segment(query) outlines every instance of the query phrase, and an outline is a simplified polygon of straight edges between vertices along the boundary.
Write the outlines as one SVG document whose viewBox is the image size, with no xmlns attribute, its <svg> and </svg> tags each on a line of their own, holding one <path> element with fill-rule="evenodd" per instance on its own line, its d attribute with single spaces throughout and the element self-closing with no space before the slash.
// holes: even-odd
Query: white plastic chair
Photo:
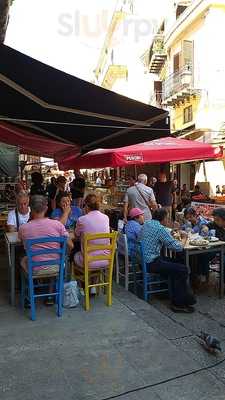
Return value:
<svg viewBox="0 0 225 400">
<path fill-rule="evenodd" d="M 125 283 L 125 290 L 129 291 L 129 284 L 133 283 L 135 284 L 136 282 L 134 274 L 136 271 L 134 273 L 134 266 L 129 258 L 128 253 L 128 243 L 126 234 L 120 232 L 118 236 L 117 242 L 116 259 L 116 283 L 119 284 L 120 282 L 120 278 L 123 278 Z M 124 261 L 123 265 L 120 264 L 120 258 L 122 257 Z"/>
</svg>

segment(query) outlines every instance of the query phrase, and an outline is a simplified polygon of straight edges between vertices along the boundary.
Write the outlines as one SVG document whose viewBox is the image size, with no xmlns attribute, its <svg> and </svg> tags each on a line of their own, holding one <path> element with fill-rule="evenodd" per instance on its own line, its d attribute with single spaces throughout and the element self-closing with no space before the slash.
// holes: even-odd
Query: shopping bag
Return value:
<svg viewBox="0 0 225 400">
<path fill-rule="evenodd" d="M 80 295 L 80 290 L 76 281 L 71 281 L 64 284 L 64 295 L 63 304 L 64 308 L 72 308 L 76 307 L 79 303 Z"/>
</svg>

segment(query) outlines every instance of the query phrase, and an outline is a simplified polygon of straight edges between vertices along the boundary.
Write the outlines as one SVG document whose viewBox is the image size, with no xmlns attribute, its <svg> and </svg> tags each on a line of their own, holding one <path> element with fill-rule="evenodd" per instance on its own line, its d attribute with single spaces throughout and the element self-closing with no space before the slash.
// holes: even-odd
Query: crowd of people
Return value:
<svg viewBox="0 0 225 400">
<path fill-rule="evenodd" d="M 193 312 L 196 299 L 191 289 L 189 276 L 190 272 L 185 264 L 184 255 L 184 245 L 190 232 L 205 236 L 210 233 L 225 241 L 225 210 L 218 208 L 213 211 L 213 222 L 197 215 L 195 210 L 190 207 L 191 196 L 185 184 L 180 191 L 176 181 L 168 181 L 165 173 L 161 172 L 158 181 L 156 178 L 152 178 L 148 187 L 148 176 L 141 173 L 136 181 L 132 176 L 129 180 L 129 187 L 125 195 L 123 215 L 124 221 L 124 231 L 127 235 L 129 252 L 131 258 L 137 257 L 138 242 L 142 242 L 144 256 L 149 272 L 159 273 L 169 279 L 169 291 L 172 310 L 176 312 Z M 65 176 L 54 177 L 45 189 L 41 174 L 35 172 L 32 176 L 32 185 L 29 193 L 23 190 L 18 191 L 16 198 L 16 208 L 9 213 L 7 227 L 9 232 L 18 231 L 20 239 L 24 242 L 28 239 L 44 237 L 64 236 L 68 238 L 68 248 L 77 266 L 83 267 L 83 238 L 85 233 L 110 233 L 110 222 L 108 216 L 100 211 L 99 197 L 93 192 L 85 196 L 85 179 L 77 172 L 73 181 L 68 185 Z M 180 241 L 175 238 L 169 226 L 174 228 L 173 220 L 175 219 L 174 212 L 178 209 L 184 209 L 184 223 L 179 227 L 180 233 Z M 215 255 L 211 254 L 200 258 L 198 264 L 198 274 L 209 276 L 209 263 Z M 164 247 L 177 253 L 175 258 L 166 258 L 162 251 Z M 194 195 L 199 194 L 200 189 L 195 187 Z M 73 241 L 69 234 L 72 230 L 74 234 Z M 51 248 L 57 244 L 45 244 Z M 94 286 L 91 292 L 95 293 Z M 52 303 L 50 298 L 47 303 Z"/>
</svg>

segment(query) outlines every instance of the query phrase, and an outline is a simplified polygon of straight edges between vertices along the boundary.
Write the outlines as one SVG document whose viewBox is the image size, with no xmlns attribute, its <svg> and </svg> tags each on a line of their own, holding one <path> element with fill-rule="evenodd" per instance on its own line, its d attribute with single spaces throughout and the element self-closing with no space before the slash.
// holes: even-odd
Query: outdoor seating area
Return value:
<svg viewBox="0 0 225 400">
<path fill-rule="evenodd" d="M 203 290 L 206 294 L 214 286 L 214 296 L 222 299 L 224 295 L 224 273 L 225 215 L 223 206 L 219 205 L 206 212 L 190 198 L 196 198 L 196 186 L 194 192 L 178 188 L 177 180 L 171 181 L 167 180 L 166 174 L 162 169 L 158 178 L 148 179 L 147 175 L 141 173 L 133 183 L 129 177 L 125 184 L 124 201 L 115 214 L 107 212 L 107 204 L 103 204 L 100 192 L 86 184 L 84 176 L 77 172 L 73 180 L 68 183 L 66 178 L 61 175 L 49 187 L 44 184 L 42 174 L 35 172 L 32 176 L 33 184 L 27 192 L 22 189 L 15 193 L 16 208 L 5 213 L 5 221 L 2 231 L 1 243 L 8 260 L 8 299 L 12 306 L 30 313 L 31 320 L 38 318 L 38 310 L 42 300 L 46 306 L 56 307 L 56 315 L 60 318 L 67 307 L 82 304 L 86 312 L 95 307 L 95 298 L 104 297 L 107 307 L 113 304 L 113 281 L 147 302 L 167 300 L 169 308 L 176 312 L 193 313 Z M 102 183 L 97 188 L 104 187 L 104 176 L 102 171 L 101 176 Z"/>
</svg>

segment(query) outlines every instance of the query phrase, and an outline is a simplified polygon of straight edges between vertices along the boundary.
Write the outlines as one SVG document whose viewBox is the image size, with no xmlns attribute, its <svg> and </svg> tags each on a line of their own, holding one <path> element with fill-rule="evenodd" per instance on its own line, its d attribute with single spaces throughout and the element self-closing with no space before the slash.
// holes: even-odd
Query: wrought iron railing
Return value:
<svg viewBox="0 0 225 400">
<path fill-rule="evenodd" d="M 163 83 L 163 93 L 164 99 L 162 100 L 165 100 L 169 98 L 187 88 L 191 88 L 193 83 L 193 79 L 192 66 L 191 64 L 187 64 L 183 69 L 169 76 Z"/>
</svg>

